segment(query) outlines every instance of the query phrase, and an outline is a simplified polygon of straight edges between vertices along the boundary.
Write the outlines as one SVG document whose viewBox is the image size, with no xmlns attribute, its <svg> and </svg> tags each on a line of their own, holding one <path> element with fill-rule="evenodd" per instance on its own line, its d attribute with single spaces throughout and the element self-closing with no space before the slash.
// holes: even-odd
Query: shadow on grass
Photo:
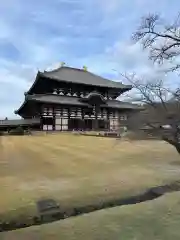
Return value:
<svg viewBox="0 0 180 240">
<path fill-rule="evenodd" d="M 174 161 L 169 164 L 173 165 L 180 166 L 180 161 Z"/>
</svg>

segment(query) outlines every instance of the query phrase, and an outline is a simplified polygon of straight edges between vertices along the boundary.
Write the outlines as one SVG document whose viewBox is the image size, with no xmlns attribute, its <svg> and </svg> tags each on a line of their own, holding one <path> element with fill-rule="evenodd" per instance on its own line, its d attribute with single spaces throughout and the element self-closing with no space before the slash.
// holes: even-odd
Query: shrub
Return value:
<svg viewBox="0 0 180 240">
<path fill-rule="evenodd" d="M 24 134 L 29 135 L 33 134 L 32 133 L 30 128 L 29 128 L 25 130 L 24 133 Z"/>
<path fill-rule="evenodd" d="M 18 128 L 12 129 L 9 131 L 9 135 L 24 135 L 24 131 L 22 127 L 20 126 L 16 127 Z"/>
<path fill-rule="evenodd" d="M 4 134 L 4 132 L 2 131 L 0 131 L 0 136 L 3 136 Z"/>
</svg>

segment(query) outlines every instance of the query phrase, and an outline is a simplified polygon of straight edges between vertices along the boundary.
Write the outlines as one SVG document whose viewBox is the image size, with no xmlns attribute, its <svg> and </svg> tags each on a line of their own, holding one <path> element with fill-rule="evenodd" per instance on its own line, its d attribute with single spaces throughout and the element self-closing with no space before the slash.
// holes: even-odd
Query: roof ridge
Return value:
<svg viewBox="0 0 180 240">
<path fill-rule="evenodd" d="M 49 71 L 45 70 L 42 72 L 40 73 L 49 73 L 58 71 L 62 69 L 64 67 L 61 66 L 57 68 Z"/>
<path fill-rule="evenodd" d="M 46 71 L 43 72 L 47 73 L 56 72 L 64 68 L 77 70 L 80 71 L 86 71 L 83 69 L 73 67 L 65 66 L 61 66 L 57 68 L 49 71 L 44 70 Z M 86 72 L 88 72 L 87 69 Z"/>
<path fill-rule="evenodd" d="M 101 76 L 98 74 L 96 74 L 87 70 L 86 70 L 79 68 L 72 67 L 66 66 L 61 66 L 57 68 L 50 71 L 46 71 L 45 69 L 44 73 L 48 73 L 57 72 L 62 69 L 66 69 L 65 68 L 67 69 L 80 71 L 84 72 L 88 72 L 86 73 L 90 74 L 95 77 L 98 77 L 107 81 L 111 81 L 115 82 L 114 80 L 110 80 L 106 78 Z M 124 84 L 121 82 L 116 82 L 118 83 Z"/>
</svg>

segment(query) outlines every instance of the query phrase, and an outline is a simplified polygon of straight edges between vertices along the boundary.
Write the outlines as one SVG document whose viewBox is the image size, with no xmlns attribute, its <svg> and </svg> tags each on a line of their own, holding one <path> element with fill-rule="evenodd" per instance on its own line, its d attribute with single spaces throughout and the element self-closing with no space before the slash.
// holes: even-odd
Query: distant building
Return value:
<svg viewBox="0 0 180 240">
<path fill-rule="evenodd" d="M 121 94 L 132 89 L 132 86 L 108 80 L 94 74 L 85 69 L 78 69 L 62 66 L 60 68 L 50 71 L 38 72 L 35 81 L 29 90 L 25 94 L 25 101 L 15 113 L 26 119 L 39 119 L 40 123 L 39 127 L 41 130 L 48 131 L 56 130 L 60 131 L 75 130 L 118 130 L 120 126 L 125 125 L 128 115 L 131 111 L 139 109 L 137 105 L 116 100 Z"/>
</svg>

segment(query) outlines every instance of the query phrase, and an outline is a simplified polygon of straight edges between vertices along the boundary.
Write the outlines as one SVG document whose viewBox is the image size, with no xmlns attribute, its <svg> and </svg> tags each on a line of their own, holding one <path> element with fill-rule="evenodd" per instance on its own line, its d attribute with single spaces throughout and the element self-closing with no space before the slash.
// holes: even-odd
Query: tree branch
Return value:
<svg viewBox="0 0 180 240">
<path fill-rule="evenodd" d="M 163 26 L 160 25 L 158 21 L 160 18 L 160 16 L 151 14 L 151 15 L 145 17 L 142 22 L 140 26 L 135 33 L 134 33 L 132 38 L 137 42 L 140 41 L 145 49 L 149 48 L 150 50 L 150 59 L 157 61 L 160 65 L 165 60 L 175 60 L 176 57 L 180 55 L 180 50 L 178 49 L 180 46 L 180 28 L 178 24 L 179 20 L 179 14 L 177 19 L 174 23 L 174 24 L 169 27 Z M 173 64 L 175 65 L 174 70 L 180 69 L 180 65 L 176 63 Z M 171 72 L 172 68 L 170 68 Z M 160 26 L 160 28 L 157 27 Z"/>
</svg>

